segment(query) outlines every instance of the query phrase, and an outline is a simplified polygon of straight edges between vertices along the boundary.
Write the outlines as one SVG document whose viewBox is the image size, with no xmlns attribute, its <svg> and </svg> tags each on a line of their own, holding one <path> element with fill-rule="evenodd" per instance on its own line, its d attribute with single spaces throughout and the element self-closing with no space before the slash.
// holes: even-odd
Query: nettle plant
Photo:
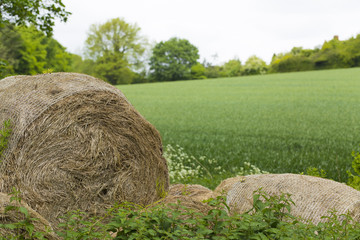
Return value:
<svg viewBox="0 0 360 240">
<path fill-rule="evenodd" d="M 358 190 L 360 190 L 360 153 L 358 152 L 353 151 L 352 154 L 353 158 L 352 167 L 355 173 L 354 175 L 351 171 L 347 171 L 348 175 L 348 180 L 347 184 L 352 187 Z"/>
</svg>

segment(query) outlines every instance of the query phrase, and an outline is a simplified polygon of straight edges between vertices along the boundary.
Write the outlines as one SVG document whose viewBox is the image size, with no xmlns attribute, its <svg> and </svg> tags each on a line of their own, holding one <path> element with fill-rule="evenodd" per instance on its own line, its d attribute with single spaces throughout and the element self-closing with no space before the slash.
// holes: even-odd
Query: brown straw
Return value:
<svg viewBox="0 0 360 240">
<path fill-rule="evenodd" d="M 55 226 L 60 221 L 58 217 L 71 210 L 80 210 L 95 214 L 103 211 L 116 202 L 128 201 L 146 205 L 158 200 L 169 187 L 169 179 L 167 163 L 162 154 L 162 145 L 160 136 L 157 130 L 137 112 L 118 89 L 103 81 L 83 74 L 64 73 L 9 77 L 0 81 L 0 121 L 11 119 L 13 129 L 8 148 L 1 160 L 0 169 L 0 191 L 7 193 L 14 187 L 20 190 L 25 201 L 35 210 Z"/>
<path fill-rule="evenodd" d="M 360 192 L 344 184 L 330 180 L 317 177 L 294 174 L 263 174 L 261 175 L 252 175 L 246 176 L 243 180 L 236 183 L 230 188 L 227 194 L 227 200 L 232 212 L 242 213 L 251 209 L 253 200 L 253 192 L 260 188 L 267 193 L 271 195 L 279 195 L 282 193 L 287 193 L 291 194 L 291 198 L 294 202 L 295 206 L 292 205 L 291 214 L 295 216 L 300 217 L 305 220 L 310 220 L 316 224 L 320 222 L 326 221 L 326 219 L 321 219 L 322 216 L 329 216 L 329 211 L 335 209 L 338 215 L 349 213 L 356 221 L 360 221 Z"/>
</svg>

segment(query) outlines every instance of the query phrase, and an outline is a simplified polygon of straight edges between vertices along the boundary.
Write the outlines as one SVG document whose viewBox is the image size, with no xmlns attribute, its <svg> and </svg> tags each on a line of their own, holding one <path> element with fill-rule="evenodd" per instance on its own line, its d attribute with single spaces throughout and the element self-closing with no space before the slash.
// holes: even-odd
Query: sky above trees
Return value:
<svg viewBox="0 0 360 240">
<path fill-rule="evenodd" d="M 360 14 L 360 1 L 356 0 L 305 0 L 301 1 L 289 0 L 226 0 L 222 1 L 208 0 L 151 0 L 104 0 L 100 1 L 94 0 L 79 1 L 63 0 L 67 10 L 73 13 L 66 23 L 57 22 L 55 26 L 54 37 L 71 52 L 80 53 L 85 41 L 91 24 L 98 23 L 103 23 L 112 18 L 120 17 L 131 23 L 137 23 L 141 29 L 141 33 L 149 38 L 150 42 L 155 42 L 165 41 L 173 37 L 183 38 L 187 39 L 198 48 L 201 61 L 205 58 L 214 64 L 226 62 L 230 59 L 237 58 L 244 62 L 252 55 L 256 55 L 269 63 L 273 54 L 289 51 L 295 46 L 306 48 L 313 48 L 336 35 L 342 40 L 347 39 L 360 33 Z"/>
</svg>

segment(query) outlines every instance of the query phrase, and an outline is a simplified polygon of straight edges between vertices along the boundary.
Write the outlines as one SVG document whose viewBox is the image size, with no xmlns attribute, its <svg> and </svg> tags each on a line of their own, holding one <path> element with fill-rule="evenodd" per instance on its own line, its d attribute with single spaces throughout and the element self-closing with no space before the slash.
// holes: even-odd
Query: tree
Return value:
<svg viewBox="0 0 360 240">
<path fill-rule="evenodd" d="M 20 33 L 24 48 L 20 51 L 21 55 L 18 69 L 16 69 L 16 73 L 23 74 L 29 74 L 34 75 L 32 74 L 42 73 L 46 64 L 46 56 L 47 54 L 46 49 L 46 45 L 42 44 L 47 40 L 45 40 L 46 36 L 41 32 L 37 30 L 34 26 L 28 27 L 18 27 L 17 30 Z"/>
<path fill-rule="evenodd" d="M 265 62 L 265 61 L 254 55 L 250 57 L 249 57 L 244 66 L 244 74 L 246 75 L 250 75 L 265 74 L 267 70 L 267 66 Z"/>
<path fill-rule="evenodd" d="M 24 50 L 24 45 L 20 33 L 16 31 L 15 26 L 11 24 L 8 24 L 0 28 L 0 79 L 6 76 L 11 75 L 15 73 L 15 69 L 18 69 L 21 57 L 21 51 Z"/>
<path fill-rule="evenodd" d="M 223 67 L 224 71 L 227 77 L 231 77 L 240 76 L 242 74 L 242 70 L 241 61 L 237 59 L 232 59 L 234 60 L 230 60 L 223 65 Z"/>
<path fill-rule="evenodd" d="M 135 24 L 130 24 L 119 18 L 115 18 L 110 20 L 103 24 L 95 24 L 91 26 L 86 43 L 86 53 L 87 57 L 95 61 L 97 65 L 103 65 L 98 67 L 95 69 L 97 75 L 114 84 L 127 83 L 131 83 L 131 76 L 134 77 L 130 72 L 137 69 L 141 66 L 141 57 L 144 53 L 147 42 L 146 38 L 140 35 L 140 28 Z M 111 65 L 111 68 L 105 65 Z M 118 74 L 126 74 L 123 76 Z"/>
<path fill-rule="evenodd" d="M 46 69 L 51 69 L 56 72 L 66 72 L 71 70 L 71 64 L 72 59 L 71 55 L 67 51 L 66 53 L 66 48 L 64 47 L 58 42 L 55 39 L 48 37 L 43 41 L 43 43 L 46 47 L 46 63 L 44 67 Z"/>
<path fill-rule="evenodd" d="M 8 75 L 17 74 L 37 74 L 42 72 L 47 69 L 51 69 L 54 71 L 67 71 L 71 69 L 71 56 L 61 44 L 51 37 L 46 36 L 43 32 L 39 31 L 35 26 L 16 26 L 13 24 L 7 24 L 0 30 L 0 63 L 0 77 L 4 77 Z"/>
<path fill-rule="evenodd" d="M 194 79 L 206 79 L 205 73 L 206 69 L 205 68 L 201 63 L 198 63 L 194 65 L 191 68 L 191 78 Z"/>
<path fill-rule="evenodd" d="M 128 63 L 124 60 L 123 55 L 119 54 L 109 53 L 111 54 L 106 54 L 100 57 L 96 62 L 95 69 L 95 73 L 97 77 L 101 78 L 114 85 L 123 84 L 131 84 L 135 76 L 134 72 L 129 68 Z"/>
<path fill-rule="evenodd" d="M 191 79 L 191 67 L 196 64 L 199 58 L 198 49 L 187 40 L 185 39 L 172 38 L 165 42 L 161 42 L 157 44 L 153 49 L 153 54 L 151 58 L 149 63 L 151 72 L 151 77 L 157 81 L 167 81 L 182 80 Z"/>
<path fill-rule="evenodd" d="M 90 59 L 88 59 L 82 60 L 84 59 L 80 56 L 75 54 L 70 54 L 71 58 L 71 67 L 70 71 L 73 72 L 82 73 L 95 76 L 95 72 L 94 70 L 95 66 L 96 66 L 94 61 Z"/>
<path fill-rule="evenodd" d="M 60 20 L 66 22 L 70 12 L 65 11 L 65 6 L 62 2 L 62 0 L 0 0 L 0 28 L 6 24 L 12 23 L 16 25 L 33 25 L 48 35 L 52 34 L 54 23 L 54 18 L 60 18 Z"/>
</svg>

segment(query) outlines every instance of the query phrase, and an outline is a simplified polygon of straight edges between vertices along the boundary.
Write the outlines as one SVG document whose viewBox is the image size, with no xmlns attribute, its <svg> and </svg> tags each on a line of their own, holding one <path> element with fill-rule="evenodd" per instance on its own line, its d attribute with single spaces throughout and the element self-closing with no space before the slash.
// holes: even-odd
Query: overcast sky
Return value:
<svg viewBox="0 0 360 240">
<path fill-rule="evenodd" d="M 320 45 L 326 40 L 332 39 L 334 35 L 338 35 L 341 41 L 360 34 L 360 0 L 62 0 L 68 11 L 73 12 L 67 23 L 56 22 L 54 37 L 57 40 L 71 52 L 80 54 L 84 45 L 90 25 L 96 23 L 103 23 L 110 19 L 119 17 L 130 23 L 137 23 L 141 30 L 141 34 L 147 37 L 150 42 L 156 42 L 165 41 L 173 37 L 185 38 L 198 48 L 201 60 L 205 59 L 216 64 L 222 63 L 234 58 L 238 58 L 244 63 L 250 55 L 256 55 L 269 63 L 273 54 L 289 51 L 295 46 L 307 48 L 313 48 Z"/>
</svg>

